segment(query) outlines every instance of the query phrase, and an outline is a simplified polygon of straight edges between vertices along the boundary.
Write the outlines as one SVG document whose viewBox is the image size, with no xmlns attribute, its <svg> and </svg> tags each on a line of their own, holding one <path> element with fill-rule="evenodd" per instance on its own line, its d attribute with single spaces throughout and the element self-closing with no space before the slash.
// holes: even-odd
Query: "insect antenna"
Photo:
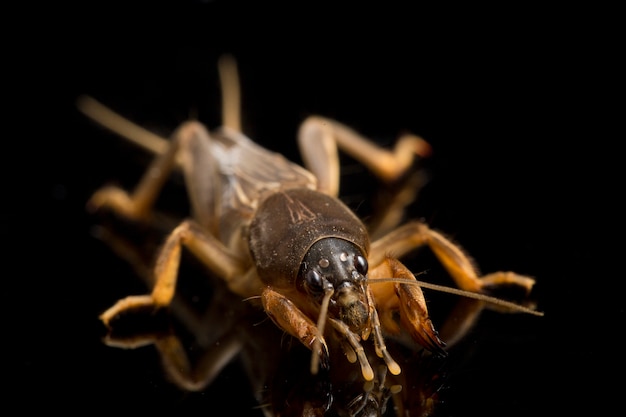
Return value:
<svg viewBox="0 0 626 417">
<path fill-rule="evenodd" d="M 257 300 L 263 298 L 259 295 L 255 295 L 253 296 L 247 297 L 241 300 L 244 302 L 255 300 Z"/>
<path fill-rule="evenodd" d="M 543 312 L 539 311 L 508 301 L 495 297 L 483 294 L 430 283 L 422 281 L 404 278 L 376 278 L 376 279 L 367 279 L 368 284 L 387 283 L 391 282 L 415 285 L 425 288 L 447 293 L 461 296 L 487 302 L 518 312 L 530 314 L 536 316 L 544 316 Z"/>
<path fill-rule="evenodd" d="M 311 370 L 311 374 L 317 374 L 319 366 L 319 356 L 317 352 L 320 348 L 321 342 L 321 338 L 323 337 L 324 329 L 326 322 L 328 307 L 330 299 L 334 292 L 335 289 L 329 288 L 325 290 L 324 297 L 321 304 L 320 312 L 316 328 L 318 333 L 312 347 Z"/>
</svg>

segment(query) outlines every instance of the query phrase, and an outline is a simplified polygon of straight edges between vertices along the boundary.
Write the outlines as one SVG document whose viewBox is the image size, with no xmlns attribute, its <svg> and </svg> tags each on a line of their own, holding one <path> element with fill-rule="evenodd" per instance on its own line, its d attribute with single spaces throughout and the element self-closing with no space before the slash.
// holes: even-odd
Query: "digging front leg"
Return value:
<svg viewBox="0 0 626 417">
<path fill-rule="evenodd" d="M 158 256 L 154 272 L 154 286 L 150 295 L 130 296 L 120 300 L 100 316 L 105 325 L 109 326 L 110 321 L 119 314 L 130 309 L 152 306 L 156 308 L 168 306 L 173 298 L 175 291 L 182 246 L 188 248 L 198 259 L 219 276 L 225 280 L 229 287 L 239 290 L 243 293 L 257 291 L 257 288 L 244 288 L 243 284 L 255 286 L 256 282 L 252 280 L 237 279 L 245 276 L 249 265 L 241 258 L 233 254 L 216 239 L 207 233 L 193 220 L 187 220 L 182 223 L 170 234 Z"/>
<path fill-rule="evenodd" d="M 314 322 L 308 317 L 289 299 L 268 286 L 262 293 L 262 301 L 264 309 L 278 327 L 282 329 L 299 340 L 319 358 L 319 362 L 323 368 L 328 369 L 329 365 L 329 354 L 326 341 Z M 370 365 L 363 347 L 360 342 L 359 336 L 352 332 L 344 322 L 335 319 L 329 318 L 331 326 L 342 335 L 346 343 L 343 347 L 350 362 L 359 361 L 364 379 L 370 381 L 374 378 L 374 373 Z M 392 361 L 395 366 L 390 367 L 399 373 L 399 366 Z M 318 369 L 312 368 L 314 374 Z M 386 357 L 391 358 L 386 353 Z"/>
<path fill-rule="evenodd" d="M 410 333 L 413 339 L 430 351 L 445 356 L 445 343 L 441 340 L 430 319 L 425 299 L 421 289 L 417 284 L 394 282 L 377 283 L 376 279 L 387 278 L 397 278 L 415 281 L 414 275 L 398 260 L 391 258 L 387 258 L 369 271 L 369 286 L 382 317 L 382 322 L 389 333 L 398 333 L 400 330 L 392 317 L 394 311 L 398 311 L 404 328 Z"/>
<path fill-rule="evenodd" d="M 328 348 L 323 335 L 319 334 L 316 324 L 301 311 L 293 302 L 283 295 L 267 286 L 263 291 L 261 296 L 264 309 L 277 326 L 299 340 L 309 349 L 313 351 L 317 339 L 318 341 L 319 350 L 313 354 L 318 354 L 322 367 L 328 368 L 329 364 L 329 355 Z"/>
</svg>

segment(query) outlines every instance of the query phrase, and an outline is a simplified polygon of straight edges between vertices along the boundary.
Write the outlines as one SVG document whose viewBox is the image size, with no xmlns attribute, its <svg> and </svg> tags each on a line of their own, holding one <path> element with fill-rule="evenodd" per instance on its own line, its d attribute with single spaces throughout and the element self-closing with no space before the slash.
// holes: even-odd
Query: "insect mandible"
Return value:
<svg viewBox="0 0 626 417">
<path fill-rule="evenodd" d="M 168 236 L 158 255 L 154 269 L 154 285 L 150 294 L 129 296 L 120 300 L 99 317 L 107 327 L 118 314 L 139 307 L 167 307 L 175 294 L 178 271 L 183 247 L 225 281 L 231 291 L 246 299 L 261 301 L 262 307 L 275 324 L 312 350 L 311 370 L 329 366 L 328 328 L 341 340 L 348 360 L 359 363 L 364 380 L 372 380 L 375 375 L 361 344 L 371 338 L 378 356 L 382 358 L 393 375 L 402 371 L 386 349 L 385 334 L 396 334 L 403 328 L 422 346 L 433 353 L 445 354 L 443 342 L 431 322 L 419 280 L 397 259 L 421 246 L 429 246 L 463 292 L 481 294 L 500 286 L 516 286 L 528 294 L 535 283 L 533 278 L 510 272 L 498 272 L 480 276 L 474 264 L 461 248 L 423 222 L 414 221 L 401 225 L 393 213 L 389 216 L 393 229 L 370 243 L 368 227 L 339 199 L 339 149 L 364 165 L 383 181 L 391 182 L 406 173 L 416 159 L 428 155 L 430 147 L 422 138 L 409 134 L 400 136 L 393 150 L 383 149 L 343 124 L 318 116 L 310 116 L 300 126 L 297 137 L 305 168 L 255 144 L 241 132 L 239 85 L 234 59 L 225 55 L 219 62 L 223 102 L 223 127 L 210 133 L 200 122 L 188 121 L 175 130 L 169 141 L 136 125 L 88 97 L 79 98 L 79 109 L 100 124 L 153 152 L 157 155 L 134 191 L 129 193 L 117 187 L 107 186 L 94 193 L 88 203 L 90 210 L 107 208 L 127 218 L 139 221 L 149 219 L 155 202 L 167 178 L 174 169 L 182 168 L 193 216 L 181 222 Z M 504 308 L 534 312 L 502 301 Z M 485 300 L 495 302 L 491 297 L 477 295 Z"/>
</svg>

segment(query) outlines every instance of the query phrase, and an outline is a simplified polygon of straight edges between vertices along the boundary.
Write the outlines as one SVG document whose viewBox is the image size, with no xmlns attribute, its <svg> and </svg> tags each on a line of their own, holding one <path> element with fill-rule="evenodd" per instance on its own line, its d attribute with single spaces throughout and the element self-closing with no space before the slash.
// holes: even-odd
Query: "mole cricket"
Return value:
<svg viewBox="0 0 626 417">
<path fill-rule="evenodd" d="M 442 290 L 478 299 L 501 310 L 543 315 L 535 310 L 490 296 L 492 290 L 502 287 L 515 287 L 529 294 L 535 282 L 533 278 L 510 272 L 496 272 L 480 276 L 474 263 L 459 246 L 420 220 L 401 224 L 404 209 L 414 198 L 415 190 L 409 190 L 387 208 L 377 230 L 369 229 L 339 198 L 339 151 L 345 152 L 366 167 L 383 182 L 391 183 L 406 174 L 414 165 L 414 160 L 428 156 L 430 147 L 426 140 L 411 134 L 401 135 L 392 150 L 385 150 L 342 123 L 316 115 L 309 116 L 300 126 L 296 136 L 305 167 L 291 162 L 281 155 L 262 148 L 244 135 L 241 130 L 239 82 L 235 60 L 225 55 L 217 63 L 222 87 L 223 126 L 213 132 L 197 121 L 185 122 L 173 132 L 170 140 L 157 136 L 117 114 L 90 97 L 79 97 L 78 108 L 96 122 L 156 155 L 137 187 L 130 193 L 113 186 L 106 186 L 96 191 L 86 205 L 90 211 L 108 209 L 125 218 L 141 222 L 150 220 L 160 190 L 174 169 L 182 169 L 192 214 L 171 231 L 158 254 L 154 268 L 154 284 L 150 294 L 129 296 L 118 301 L 99 317 L 108 328 L 115 316 L 135 308 L 166 308 L 174 297 L 182 249 L 188 250 L 226 283 L 229 289 L 243 299 L 259 304 L 278 327 L 297 339 L 312 351 L 311 372 L 330 364 L 328 344 L 338 339 L 348 360 L 359 364 L 363 378 L 368 381 L 374 379 L 374 372 L 362 345 L 372 339 L 375 351 L 394 376 L 402 369 L 386 350 L 385 337 L 406 331 L 414 340 L 431 353 L 445 355 L 445 345 L 431 321 L 421 287 L 442 288 L 419 280 L 398 258 L 424 246 L 429 247 L 459 287 Z"/>
</svg>

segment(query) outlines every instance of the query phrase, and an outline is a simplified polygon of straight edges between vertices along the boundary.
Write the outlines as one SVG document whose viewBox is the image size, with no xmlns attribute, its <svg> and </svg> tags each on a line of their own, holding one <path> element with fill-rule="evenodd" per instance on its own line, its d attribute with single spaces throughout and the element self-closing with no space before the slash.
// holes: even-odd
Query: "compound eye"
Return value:
<svg viewBox="0 0 626 417">
<path fill-rule="evenodd" d="M 314 269 L 311 269 L 306 272 L 304 277 L 305 281 L 306 287 L 311 293 L 319 294 L 323 292 L 323 284 L 322 277 L 320 273 Z"/>
<path fill-rule="evenodd" d="M 354 258 L 354 265 L 356 269 L 360 274 L 364 276 L 367 274 L 368 270 L 368 263 L 364 256 L 359 255 Z"/>
</svg>

